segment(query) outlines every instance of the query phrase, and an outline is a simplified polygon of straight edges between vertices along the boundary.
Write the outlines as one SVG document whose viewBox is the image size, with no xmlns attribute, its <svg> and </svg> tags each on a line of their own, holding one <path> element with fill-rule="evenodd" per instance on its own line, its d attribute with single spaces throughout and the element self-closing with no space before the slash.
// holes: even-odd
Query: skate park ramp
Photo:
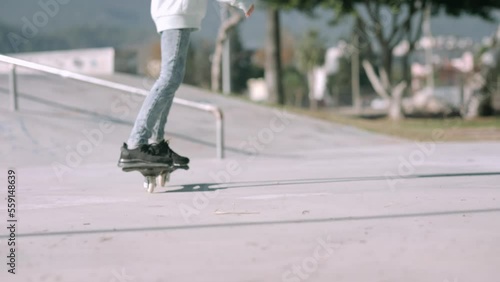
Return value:
<svg viewBox="0 0 500 282">
<path fill-rule="evenodd" d="M 19 112 L 9 111 L 8 78 L 0 75 L 0 152 L 3 222 L 7 226 L 7 170 L 16 170 L 16 275 L 8 273 L 9 266 L 4 263 L 0 272 L 0 281 L 315 281 L 434 281 L 438 282 L 493 281 L 499 277 L 500 247 L 500 142 L 450 143 L 417 143 L 296 115 L 280 110 L 210 93 L 190 86 L 182 86 L 177 95 L 182 98 L 219 105 L 225 113 L 226 159 L 215 159 L 215 120 L 210 114 L 174 105 L 167 127 L 167 136 L 175 150 L 192 158 L 190 170 L 175 172 L 166 188 L 159 187 L 153 195 L 145 192 L 139 172 L 124 173 L 116 166 L 121 145 L 127 138 L 143 98 L 94 86 L 43 75 L 20 75 L 19 80 Z M 104 78 L 146 89 L 151 86 L 151 80 L 125 75 L 112 75 Z M 10 254 L 7 243 L 11 235 L 5 226 L 0 234 L 0 255 L 5 258 Z"/>
</svg>

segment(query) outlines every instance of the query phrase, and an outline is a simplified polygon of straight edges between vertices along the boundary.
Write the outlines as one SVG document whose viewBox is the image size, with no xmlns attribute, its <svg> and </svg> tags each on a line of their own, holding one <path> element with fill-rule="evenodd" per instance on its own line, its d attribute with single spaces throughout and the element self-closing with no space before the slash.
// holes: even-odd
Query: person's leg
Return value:
<svg viewBox="0 0 500 282">
<path fill-rule="evenodd" d="M 165 106 L 165 109 L 162 111 L 159 119 L 155 125 L 153 129 L 151 138 L 149 140 L 150 143 L 155 144 L 160 142 L 164 140 L 165 130 L 165 126 L 167 121 L 167 117 L 171 107 L 171 102 L 170 105 Z"/>
<path fill-rule="evenodd" d="M 146 98 L 141 108 L 130 136 L 127 143 L 129 148 L 136 148 L 141 145 L 148 143 L 148 139 L 159 140 L 163 140 L 165 124 L 176 92 L 184 77 L 185 67 L 190 36 L 192 29 L 179 29 L 177 30 L 171 30 L 163 31 L 161 38 L 162 59 L 160 76 L 152 88 L 150 93 Z"/>
<path fill-rule="evenodd" d="M 153 143 L 158 143 L 164 140 L 165 131 L 165 127 L 169 113 L 173 103 L 173 96 L 172 99 L 168 100 L 163 111 L 161 112 L 160 117 L 153 128 L 152 135 L 150 139 Z M 179 47 L 186 51 L 181 53 L 179 58 L 182 62 L 182 71 L 180 68 L 182 79 L 178 82 L 182 82 L 184 77 L 185 71 L 185 66 L 187 59 L 187 52 L 189 45 L 189 38 L 191 37 L 187 36 L 187 40 L 183 40 L 179 46 Z M 189 34 L 193 31 L 190 29 L 184 29 L 181 31 Z M 176 86 L 176 91 L 180 84 Z"/>
</svg>

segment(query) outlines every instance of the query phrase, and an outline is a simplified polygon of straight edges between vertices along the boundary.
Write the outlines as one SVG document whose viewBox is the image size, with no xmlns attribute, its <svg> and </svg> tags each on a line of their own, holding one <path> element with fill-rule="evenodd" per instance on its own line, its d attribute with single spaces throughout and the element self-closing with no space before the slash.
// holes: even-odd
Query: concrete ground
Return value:
<svg viewBox="0 0 500 282">
<path fill-rule="evenodd" d="M 174 172 L 169 186 L 149 195 L 144 191 L 140 173 L 123 173 L 116 165 L 121 144 L 126 140 L 141 101 L 128 95 L 79 83 L 42 76 L 22 76 L 20 80 L 20 112 L 9 113 L 6 79 L 0 76 L 0 166 L 2 198 L 7 198 L 7 168 L 14 168 L 17 173 L 17 223 L 16 276 L 7 272 L 8 266 L 2 262 L 0 281 L 148 281 L 281 281 L 288 282 L 309 281 L 430 282 L 498 281 L 500 272 L 500 142 L 466 143 L 440 143 L 437 131 L 435 143 L 416 143 L 298 116 L 212 94 L 187 86 L 180 88 L 179 97 L 218 104 L 224 109 L 226 116 L 227 159 L 215 160 L 215 135 L 213 119 L 209 114 L 175 106 L 167 127 L 168 135 L 174 148 L 192 158 L 191 170 Z M 148 81 L 128 76 L 114 76 L 106 78 L 138 86 L 150 87 Z M 0 255 L 6 261 L 8 229 L 0 227 Z M 7 226 L 7 201 L 2 200 L 1 211 L 3 224 Z"/>
</svg>

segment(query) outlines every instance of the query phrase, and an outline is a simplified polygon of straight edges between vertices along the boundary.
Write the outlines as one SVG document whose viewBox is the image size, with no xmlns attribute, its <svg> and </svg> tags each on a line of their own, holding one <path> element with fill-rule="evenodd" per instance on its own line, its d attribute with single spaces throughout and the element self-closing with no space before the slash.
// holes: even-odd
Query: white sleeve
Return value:
<svg viewBox="0 0 500 282">
<path fill-rule="evenodd" d="M 252 0 L 216 0 L 219 2 L 226 3 L 232 6 L 239 8 L 245 12 L 245 14 L 249 10 L 251 6 L 254 1 Z"/>
</svg>

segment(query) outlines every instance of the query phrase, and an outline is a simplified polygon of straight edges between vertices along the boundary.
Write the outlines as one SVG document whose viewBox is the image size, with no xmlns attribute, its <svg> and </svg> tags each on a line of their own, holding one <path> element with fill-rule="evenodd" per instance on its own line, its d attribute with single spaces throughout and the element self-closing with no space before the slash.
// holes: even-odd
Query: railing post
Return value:
<svg viewBox="0 0 500 282">
<path fill-rule="evenodd" d="M 222 111 L 219 109 L 216 115 L 216 136 L 217 158 L 219 159 L 223 159 L 224 157 L 224 120 Z"/>
<path fill-rule="evenodd" d="M 9 83 L 10 87 L 11 105 L 11 111 L 15 112 L 16 111 L 18 110 L 17 86 L 16 65 L 12 64 L 11 67 L 10 72 Z"/>
</svg>

